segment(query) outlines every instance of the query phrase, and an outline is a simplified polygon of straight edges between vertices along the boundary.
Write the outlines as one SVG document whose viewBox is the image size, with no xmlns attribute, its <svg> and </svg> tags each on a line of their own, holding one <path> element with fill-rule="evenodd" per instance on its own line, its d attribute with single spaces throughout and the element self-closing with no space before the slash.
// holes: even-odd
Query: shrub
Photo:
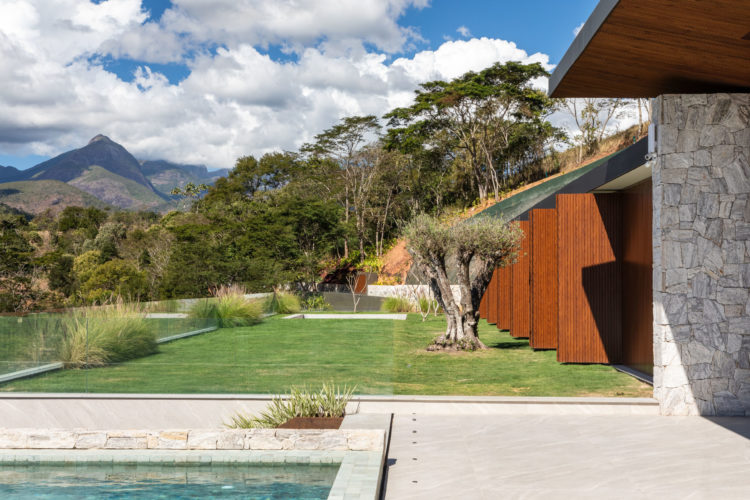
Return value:
<svg viewBox="0 0 750 500">
<path fill-rule="evenodd" d="M 229 428 L 239 429 L 248 428 L 275 428 L 296 417 L 344 417 L 345 409 L 352 396 L 355 389 L 344 386 L 342 390 L 332 383 L 324 383 L 320 391 L 314 392 L 306 388 L 291 387 L 289 397 L 275 396 L 265 411 L 261 412 L 259 416 L 246 416 L 238 413 L 233 416 L 230 423 L 225 425 Z"/>
<path fill-rule="evenodd" d="M 414 306 L 410 300 L 404 297 L 387 297 L 381 306 L 381 310 L 392 313 L 411 312 L 414 310 Z"/>
<path fill-rule="evenodd" d="M 126 303 L 120 298 L 112 303 L 99 307 L 88 307 L 74 311 L 64 320 L 63 335 L 60 357 L 66 367 L 102 366 L 108 363 L 124 361 L 152 354 L 157 351 L 156 335 L 149 327 L 139 303 Z"/>
<path fill-rule="evenodd" d="M 301 304 L 299 298 L 294 294 L 283 292 L 274 292 L 269 298 L 266 303 L 266 311 L 279 314 L 294 314 L 300 312 L 301 308 Z"/>
<path fill-rule="evenodd" d="M 202 319 L 216 319 L 219 327 L 224 328 L 230 328 L 247 326 L 260 322 L 263 313 L 261 304 L 257 301 L 250 300 L 245 297 L 245 289 L 240 285 L 221 286 L 214 293 L 215 298 L 198 301 L 190 310 L 190 316 Z"/>
<path fill-rule="evenodd" d="M 313 311 L 330 310 L 332 307 L 325 299 L 323 295 L 309 295 L 302 303 L 302 309 L 309 311 Z"/>
<path fill-rule="evenodd" d="M 440 312 L 440 308 L 438 304 L 437 300 L 433 299 L 431 300 L 426 297 L 419 297 L 419 309 L 422 313 L 435 312 Z"/>
</svg>

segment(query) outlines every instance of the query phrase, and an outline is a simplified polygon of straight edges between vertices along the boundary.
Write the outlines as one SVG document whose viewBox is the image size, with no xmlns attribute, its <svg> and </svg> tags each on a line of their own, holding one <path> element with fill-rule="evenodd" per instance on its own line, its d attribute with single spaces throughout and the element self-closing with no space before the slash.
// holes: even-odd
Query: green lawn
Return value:
<svg viewBox="0 0 750 500">
<path fill-rule="evenodd" d="M 444 329 L 443 318 L 432 318 L 423 323 L 419 315 L 410 315 L 408 321 L 370 320 L 285 320 L 278 317 L 270 318 L 256 326 L 221 330 L 161 345 L 159 354 L 109 367 L 85 370 L 66 370 L 8 383 L 0 386 L 4 391 L 191 393 L 285 393 L 291 385 L 316 384 L 331 380 L 339 384 L 357 385 L 357 393 L 372 394 L 491 395 L 558 396 L 651 396 L 651 388 L 607 366 L 593 365 L 563 365 L 556 362 L 554 351 L 532 351 L 525 340 L 517 340 L 482 321 L 479 335 L 491 349 L 473 353 L 433 353 L 424 351 L 430 340 Z"/>
</svg>

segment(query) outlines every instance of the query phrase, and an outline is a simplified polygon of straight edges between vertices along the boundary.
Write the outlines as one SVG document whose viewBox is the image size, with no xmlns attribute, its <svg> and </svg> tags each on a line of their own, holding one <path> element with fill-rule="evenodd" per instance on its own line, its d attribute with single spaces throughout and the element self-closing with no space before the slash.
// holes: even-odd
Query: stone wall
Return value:
<svg viewBox="0 0 750 500">
<path fill-rule="evenodd" d="M 0 429 L 0 449 L 47 449 L 160 450 L 309 450 L 332 451 L 378 451 L 383 449 L 385 440 L 385 430 L 377 429 L 307 430 L 285 429 L 209 430 L 121 430 L 95 431 L 82 429 L 72 430 L 40 429 Z"/>
<path fill-rule="evenodd" d="M 747 300 L 750 283 L 750 166 L 750 94 L 704 94 L 700 95 L 664 95 L 654 101 L 654 118 L 657 125 L 657 158 L 652 162 L 654 212 L 653 227 L 654 262 L 654 393 L 665 415 L 750 415 L 750 305 Z"/>
</svg>

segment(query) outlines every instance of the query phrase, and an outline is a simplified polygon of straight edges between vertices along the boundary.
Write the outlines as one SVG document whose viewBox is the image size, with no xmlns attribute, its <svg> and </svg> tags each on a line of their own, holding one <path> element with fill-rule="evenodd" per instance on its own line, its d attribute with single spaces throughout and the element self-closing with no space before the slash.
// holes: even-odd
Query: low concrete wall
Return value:
<svg viewBox="0 0 750 500">
<path fill-rule="evenodd" d="M 415 290 L 425 294 L 429 293 L 429 285 L 368 285 L 368 296 L 387 297 L 405 297 L 411 299 Z M 451 285 L 451 289 L 455 300 L 460 302 L 461 296 L 460 287 L 457 285 Z"/>
<path fill-rule="evenodd" d="M 4 428 L 28 428 L 30 423 L 39 428 L 85 428 L 89 430 L 128 429 L 158 430 L 179 428 L 186 429 L 222 429 L 235 413 L 256 414 L 265 409 L 271 400 L 271 395 L 186 395 L 56 394 L 0 393 L 0 425 Z M 560 398 L 433 396 L 356 396 L 347 406 L 348 415 L 380 413 L 410 414 L 414 412 L 437 415 L 478 414 L 531 414 L 626 415 L 641 414 L 654 415 L 658 413 L 658 404 L 651 398 Z"/>
</svg>

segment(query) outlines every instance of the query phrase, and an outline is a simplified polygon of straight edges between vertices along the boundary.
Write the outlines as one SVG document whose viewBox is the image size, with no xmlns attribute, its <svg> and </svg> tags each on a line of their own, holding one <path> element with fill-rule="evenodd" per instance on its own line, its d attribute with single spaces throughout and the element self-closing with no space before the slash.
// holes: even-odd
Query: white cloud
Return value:
<svg viewBox="0 0 750 500">
<path fill-rule="evenodd" d="M 423 50 L 410 57 L 391 58 L 390 51 L 403 46 L 411 36 L 394 21 L 408 5 L 426 5 L 423 0 L 317 2 L 297 0 L 300 13 L 291 8 L 291 1 L 261 3 L 256 1 L 237 2 L 236 20 L 227 15 L 235 1 L 221 0 L 214 11 L 198 0 L 175 0 L 176 10 L 167 11 L 159 23 L 145 22 L 146 14 L 137 0 L 110 0 L 97 5 L 75 0 L 0 0 L 0 33 L 0 151 L 21 154 L 54 155 L 84 144 L 97 133 L 104 133 L 140 157 L 204 164 L 215 167 L 232 166 L 237 156 L 296 148 L 345 116 L 356 114 L 383 114 L 396 106 L 409 105 L 420 82 L 437 79 L 452 79 L 470 70 L 478 71 L 494 63 L 508 61 L 539 62 L 551 70 L 546 54 L 529 54 L 509 41 L 485 38 L 448 41 L 433 50 Z M 133 82 L 124 82 L 103 68 L 95 58 L 108 53 L 165 62 L 183 57 L 187 42 L 199 52 L 188 60 L 190 76 L 174 86 L 164 76 L 145 67 L 138 70 Z M 283 42 L 296 52 L 296 59 L 284 62 L 276 61 L 261 52 L 263 43 Z M 197 39 L 221 42 L 216 52 L 200 51 Z M 378 50 L 365 50 L 364 43 L 376 45 Z M 536 83 L 546 88 L 546 78 Z"/>
<path fill-rule="evenodd" d="M 466 38 L 471 37 L 471 34 L 470 29 L 463 25 L 459 26 L 456 30 L 462 37 Z"/>
<path fill-rule="evenodd" d="M 585 22 L 582 22 L 582 23 L 574 28 L 573 32 L 574 36 L 578 36 L 578 35 L 583 28 L 585 24 Z"/>
</svg>

